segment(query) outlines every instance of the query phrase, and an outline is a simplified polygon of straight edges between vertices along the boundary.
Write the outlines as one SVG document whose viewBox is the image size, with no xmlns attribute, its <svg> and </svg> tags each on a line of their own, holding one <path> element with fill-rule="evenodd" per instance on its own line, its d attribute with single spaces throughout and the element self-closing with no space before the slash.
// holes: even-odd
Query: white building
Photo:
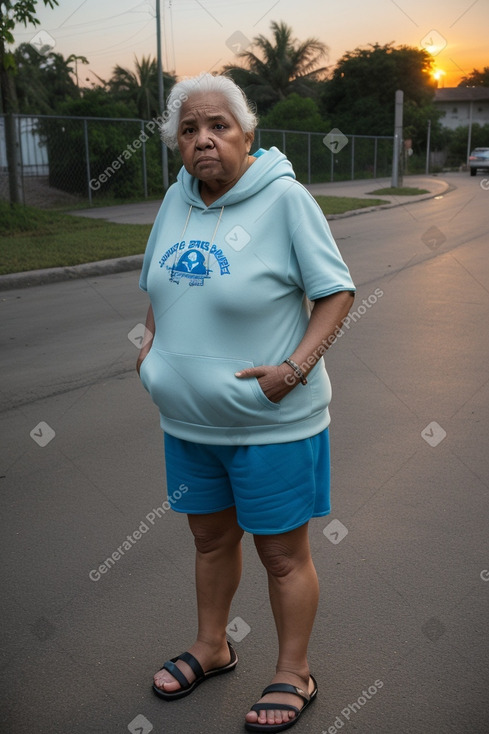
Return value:
<svg viewBox="0 0 489 734">
<path fill-rule="evenodd" d="M 439 121 L 443 126 L 452 129 L 462 126 L 468 126 L 470 122 L 482 125 L 489 124 L 489 87 L 481 87 L 458 87 L 437 89 L 435 93 L 434 103 L 436 108 L 446 113 Z"/>
</svg>

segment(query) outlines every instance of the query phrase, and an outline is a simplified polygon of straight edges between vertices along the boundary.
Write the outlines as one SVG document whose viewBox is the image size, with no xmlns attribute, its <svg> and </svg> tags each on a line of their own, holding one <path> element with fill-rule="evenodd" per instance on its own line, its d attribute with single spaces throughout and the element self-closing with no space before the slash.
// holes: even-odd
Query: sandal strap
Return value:
<svg viewBox="0 0 489 734">
<path fill-rule="evenodd" d="M 297 716 L 300 714 L 300 710 L 296 707 L 292 705 L 280 703 L 262 703 L 260 704 L 254 704 L 250 710 L 258 712 L 261 710 L 289 710 L 295 712 Z"/>
<path fill-rule="evenodd" d="M 172 661 L 175 662 L 179 659 L 188 664 L 195 674 L 197 678 L 205 677 L 205 673 L 197 659 L 189 652 L 184 652 L 179 656 Z"/>
<path fill-rule="evenodd" d="M 196 676 L 196 679 L 203 678 L 205 674 L 198 660 L 189 652 L 185 652 L 180 655 L 168 661 L 163 665 L 163 669 L 167 670 L 179 683 L 182 689 L 187 689 L 191 685 L 186 677 L 182 672 L 175 664 L 179 659 L 188 664 Z"/>
<path fill-rule="evenodd" d="M 284 693 L 291 693 L 300 697 L 305 703 L 309 702 L 310 698 L 309 694 L 302 689 L 293 685 L 284 683 L 276 683 L 270 685 L 263 690 L 262 697 L 269 693 L 273 693 L 277 692 Z"/>
<path fill-rule="evenodd" d="M 171 661 L 164 662 L 163 669 L 167 670 L 177 681 L 180 685 L 182 690 L 189 688 L 190 684 L 185 676 L 175 664 Z"/>
</svg>

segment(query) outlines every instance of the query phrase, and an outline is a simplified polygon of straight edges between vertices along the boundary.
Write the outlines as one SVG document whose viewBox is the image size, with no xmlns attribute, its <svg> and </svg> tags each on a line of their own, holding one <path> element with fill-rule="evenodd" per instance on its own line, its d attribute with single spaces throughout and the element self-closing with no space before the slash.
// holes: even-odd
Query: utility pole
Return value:
<svg viewBox="0 0 489 734">
<path fill-rule="evenodd" d="M 427 140 L 426 159 L 426 165 L 425 172 L 427 176 L 429 173 L 430 163 L 431 141 L 431 119 L 429 119 L 428 122 Z"/>
<path fill-rule="evenodd" d="M 395 117 L 394 140 L 393 152 L 392 177 L 391 186 L 396 188 L 402 185 L 402 166 L 401 155 L 403 139 L 403 98 L 404 94 L 402 90 L 397 90 L 395 94 Z"/>
<path fill-rule="evenodd" d="M 158 98 L 159 114 L 161 115 L 164 111 L 164 82 L 162 66 L 161 33 L 161 23 L 160 0 L 156 0 L 157 41 L 157 65 L 158 87 Z M 167 148 L 163 141 L 161 141 L 162 157 L 163 186 L 165 193 L 169 186 L 168 167 L 168 153 Z"/>
<path fill-rule="evenodd" d="M 471 149 L 472 132 L 473 116 L 473 100 L 471 99 L 469 103 L 469 122 L 468 131 L 467 150 L 466 163 L 468 166 Z"/>
</svg>

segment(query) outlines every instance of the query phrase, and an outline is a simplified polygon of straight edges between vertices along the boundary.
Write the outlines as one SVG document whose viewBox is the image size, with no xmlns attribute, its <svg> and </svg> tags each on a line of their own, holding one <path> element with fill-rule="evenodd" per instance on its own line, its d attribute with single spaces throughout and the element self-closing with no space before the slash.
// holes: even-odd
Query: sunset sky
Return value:
<svg viewBox="0 0 489 734">
<path fill-rule="evenodd" d="M 197 74 L 202 71 L 217 71 L 235 58 L 235 52 L 260 34 L 270 37 L 270 21 L 283 21 L 292 27 L 295 38 L 302 40 L 315 36 L 330 48 L 325 65 L 332 67 L 345 52 L 374 43 L 427 47 L 433 53 L 436 67 L 441 71 L 439 86 L 456 86 L 463 75 L 489 65 L 489 0 L 316 0 L 161 0 L 163 27 L 163 66 L 181 77 Z M 66 56 L 73 54 L 88 57 L 89 66 L 79 65 L 80 86 L 97 83 L 96 75 L 107 80 L 116 64 L 133 68 L 134 56 L 156 56 L 155 0 L 60 0 L 58 8 L 48 10 L 39 1 L 37 15 L 42 24 L 38 28 L 18 26 L 15 33 L 16 43 L 29 42 L 37 33 L 42 42 L 51 37 L 55 43 L 54 50 Z"/>
</svg>

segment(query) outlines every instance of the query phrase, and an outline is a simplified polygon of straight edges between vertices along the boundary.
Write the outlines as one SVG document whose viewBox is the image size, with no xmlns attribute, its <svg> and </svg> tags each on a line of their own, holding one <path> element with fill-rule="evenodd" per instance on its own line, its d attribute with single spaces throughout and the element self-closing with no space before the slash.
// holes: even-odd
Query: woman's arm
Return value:
<svg viewBox="0 0 489 734">
<path fill-rule="evenodd" d="M 324 354 L 334 340 L 335 334 L 348 314 L 353 302 L 354 294 L 348 291 L 341 291 L 315 301 L 309 323 L 303 338 L 293 353 L 287 356 L 298 365 L 305 377 Z M 264 365 L 246 369 L 235 374 L 237 378 L 247 378 L 256 377 L 267 398 L 273 402 L 280 402 L 300 381 L 299 377 L 291 366 L 286 363 L 276 366 Z"/>
<path fill-rule="evenodd" d="M 137 362 L 136 368 L 139 375 L 141 365 L 151 348 L 153 342 L 155 331 L 155 326 L 153 310 L 151 304 L 148 309 L 145 326 L 146 327 L 145 336 L 143 340 L 143 345 L 140 351 Z"/>
</svg>

